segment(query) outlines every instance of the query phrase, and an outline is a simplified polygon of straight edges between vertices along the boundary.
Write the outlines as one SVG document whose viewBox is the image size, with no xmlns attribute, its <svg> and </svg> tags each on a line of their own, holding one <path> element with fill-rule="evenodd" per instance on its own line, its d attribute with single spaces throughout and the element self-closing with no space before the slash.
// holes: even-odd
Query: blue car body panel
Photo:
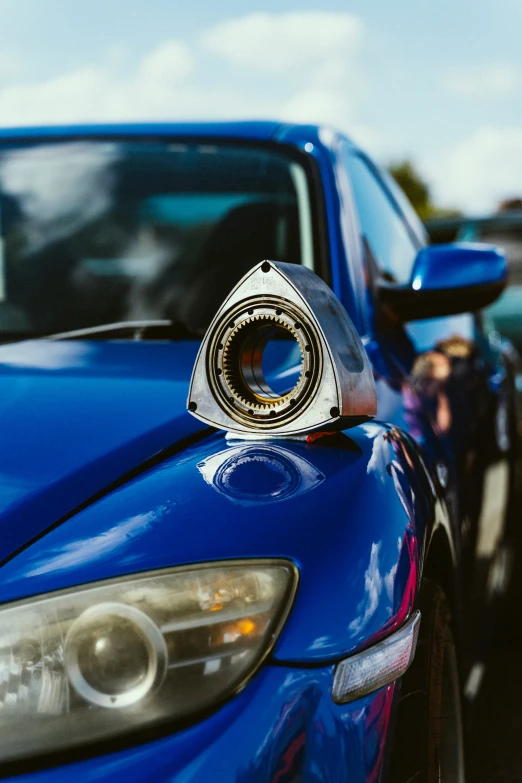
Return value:
<svg viewBox="0 0 522 783">
<path fill-rule="evenodd" d="M 418 604 L 421 577 L 439 575 L 452 599 L 456 619 L 482 591 L 472 566 L 478 550 L 486 576 L 504 539 L 511 451 L 501 437 L 502 413 L 511 410 L 513 387 L 509 364 L 499 348 L 489 344 L 474 315 L 442 319 L 383 335 L 376 327 L 362 239 L 340 148 L 355 148 L 345 139 L 315 127 L 259 123 L 163 124 L 0 130 L 0 142 L 20 144 L 31 141 L 88 138 L 155 138 L 236 139 L 250 143 L 291 145 L 313 159 L 323 206 L 331 284 L 363 336 L 376 378 L 378 410 L 375 422 L 311 442 L 240 443 L 206 429 L 185 411 L 186 395 L 197 347 L 196 342 L 32 341 L 0 347 L 0 545 L 2 602 L 7 602 L 91 582 L 177 565 L 232 559 L 275 557 L 291 560 L 299 569 L 299 585 L 293 608 L 268 662 L 237 696 L 191 726 L 166 728 L 162 738 L 129 737 L 127 747 L 112 753 L 108 747 L 88 749 L 91 758 L 77 761 L 77 754 L 34 762 L 34 770 L 16 778 L 34 783 L 65 780 L 192 781 L 377 781 L 383 779 L 398 682 L 346 706 L 333 705 L 331 691 L 334 662 L 374 643 L 400 626 Z M 483 499 L 500 480 L 495 520 Z M 442 366 L 450 379 L 444 386 L 428 368 Z M 480 550 L 481 525 L 494 532 Z"/>
<path fill-rule="evenodd" d="M 443 290 L 449 288 L 464 288 L 474 284 L 476 280 L 479 284 L 484 285 L 500 283 L 504 284 L 507 277 L 507 264 L 505 255 L 494 246 L 482 244 L 454 243 L 455 244 L 429 246 L 421 251 L 417 257 L 413 273 L 414 277 L 414 285 L 416 290 Z"/>
<path fill-rule="evenodd" d="M 146 345 L 129 343 L 29 341 L 0 347 L 0 424 L 2 447 L 0 458 L 0 517 L 3 531 L 0 547 L 0 559 L 4 559 L 70 511 L 155 454 L 203 428 L 185 409 L 187 383 L 198 346 L 196 342 L 178 343 L 174 354 L 169 344 Z"/>
<path fill-rule="evenodd" d="M 11 561 L 3 568 L 3 599 L 10 600 L 78 584 L 151 569 L 216 560 L 273 557 L 291 559 L 299 568 L 300 584 L 291 615 L 276 646 L 274 657 L 278 660 L 313 663 L 339 659 L 401 625 L 414 607 L 419 571 L 419 551 L 423 550 L 426 531 L 431 522 L 432 506 L 427 478 L 419 464 L 416 470 L 407 463 L 416 457 L 401 438 L 390 443 L 388 428 L 370 424 L 340 438 L 332 448 L 310 444 L 243 444 L 239 453 L 220 434 L 195 445 L 150 469 L 71 518 Z M 305 471 L 304 462 L 311 466 L 311 486 L 290 488 L 280 500 L 268 491 L 266 482 L 279 487 L 289 474 Z M 207 483 L 203 465 L 217 455 L 228 471 L 226 488 Z M 245 455 L 257 460 L 257 471 L 244 472 Z M 229 489 L 234 468 L 237 472 L 233 495 Z M 386 527 L 382 525 L 382 507 L 387 509 Z"/>
<path fill-rule="evenodd" d="M 86 125 L 54 126 L 7 128 L 0 129 L 0 139 L 12 142 L 22 142 L 36 139 L 41 140 L 64 140 L 82 138 L 166 138 L 164 137 L 239 139 L 255 141 L 269 141 L 280 126 L 280 122 L 252 122 L 178 123 L 129 123 Z"/>
<path fill-rule="evenodd" d="M 386 759 L 382 742 L 392 719 L 392 708 L 395 686 L 391 685 L 359 701 L 342 706 L 334 705 L 330 695 L 333 667 L 307 669 L 267 666 L 243 692 L 213 715 L 194 726 L 161 739 L 121 751 L 77 762 L 77 757 L 70 759 L 73 763 L 6 780 L 34 783 L 53 783 L 126 780 L 130 783 L 165 782 L 175 780 L 196 783 L 201 781 L 251 783 L 294 780 L 330 782 L 341 780 L 379 781 Z"/>
</svg>

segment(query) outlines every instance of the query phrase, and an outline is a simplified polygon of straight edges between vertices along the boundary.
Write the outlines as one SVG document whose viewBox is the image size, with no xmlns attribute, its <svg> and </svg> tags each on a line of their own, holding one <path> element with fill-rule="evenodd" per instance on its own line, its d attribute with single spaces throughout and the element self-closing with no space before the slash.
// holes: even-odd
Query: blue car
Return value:
<svg viewBox="0 0 522 783">
<path fill-rule="evenodd" d="M 482 325 L 480 310 L 499 296 L 506 282 L 506 258 L 492 246 L 452 244 L 429 247 L 421 224 L 396 184 L 344 136 L 316 127 L 253 122 L 37 128 L 0 131 L 0 776 L 23 783 L 86 781 L 241 783 L 464 781 L 465 719 L 480 684 L 512 558 L 515 397 L 512 352 Z"/>
</svg>

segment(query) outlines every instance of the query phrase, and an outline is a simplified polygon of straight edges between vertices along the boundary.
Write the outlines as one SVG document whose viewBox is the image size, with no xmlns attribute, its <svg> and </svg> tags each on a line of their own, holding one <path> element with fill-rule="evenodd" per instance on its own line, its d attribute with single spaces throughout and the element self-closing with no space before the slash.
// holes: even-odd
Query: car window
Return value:
<svg viewBox="0 0 522 783">
<path fill-rule="evenodd" d="M 392 283 L 402 284 L 409 282 L 418 247 L 407 228 L 405 222 L 382 185 L 368 165 L 358 154 L 347 154 L 346 161 L 362 231 L 382 278 Z"/>
<path fill-rule="evenodd" d="M 0 145 L 0 333 L 31 334 L 62 332 L 111 322 L 148 319 L 170 319 L 186 334 L 202 335 L 226 295 L 251 267 L 267 258 L 314 267 L 311 208 L 306 173 L 298 161 L 267 148 L 235 144 L 179 143 L 137 140 L 129 141 L 83 141 Z"/>
<path fill-rule="evenodd" d="M 429 238 L 426 228 L 420 219 L 412 205 L 404 192 L 389 172 L 381 168 L 378 173 L 381 176 L 386 187 L 391 193 L 408 225 L 409 229 L 413 232 L 419 244 L 422 246 L 428 244 Z"/>
</svg>

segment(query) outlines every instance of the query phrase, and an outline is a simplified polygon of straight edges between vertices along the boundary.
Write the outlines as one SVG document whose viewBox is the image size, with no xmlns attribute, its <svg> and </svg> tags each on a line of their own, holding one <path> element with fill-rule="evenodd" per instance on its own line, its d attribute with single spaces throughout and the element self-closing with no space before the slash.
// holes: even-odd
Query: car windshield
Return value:
<svg viewBox="0 0 522 783">
<path fill-rule="evenodd" d="M 158 141 L 84 141 L 6 145 L 0 150 L 0 337 L 55 333 L 114 322 L 147 319 L 168 319 L 180 327 L 180 334 L 201 336 L 227 293 L 254 264 L 268 258 L 314 267 L 310 205 L 306 174 L 299 163 L 269 148 L 235 144 L 173 143 Z"/>
</svg>

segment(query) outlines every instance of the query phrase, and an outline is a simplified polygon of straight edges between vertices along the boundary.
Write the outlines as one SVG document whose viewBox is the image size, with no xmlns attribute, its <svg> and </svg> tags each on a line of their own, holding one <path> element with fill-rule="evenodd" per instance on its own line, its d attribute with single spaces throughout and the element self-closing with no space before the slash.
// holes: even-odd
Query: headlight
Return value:
<svg viewBox="0 0 522 783">
<path fill-rule="evenodd" d="M 102 740 L 163 722 L 184 719 L 212 708 L 237 691 L 252 676 L 264 656 L 269 652 L 287 615 L 296 585 L 296 571 L 291 564 L 278 561 L 250 562 L 148 573 L 117 582 L 108 582 L 12 604 L 0 610 L 0 761 L 8 761 Z"/>
</svg>

